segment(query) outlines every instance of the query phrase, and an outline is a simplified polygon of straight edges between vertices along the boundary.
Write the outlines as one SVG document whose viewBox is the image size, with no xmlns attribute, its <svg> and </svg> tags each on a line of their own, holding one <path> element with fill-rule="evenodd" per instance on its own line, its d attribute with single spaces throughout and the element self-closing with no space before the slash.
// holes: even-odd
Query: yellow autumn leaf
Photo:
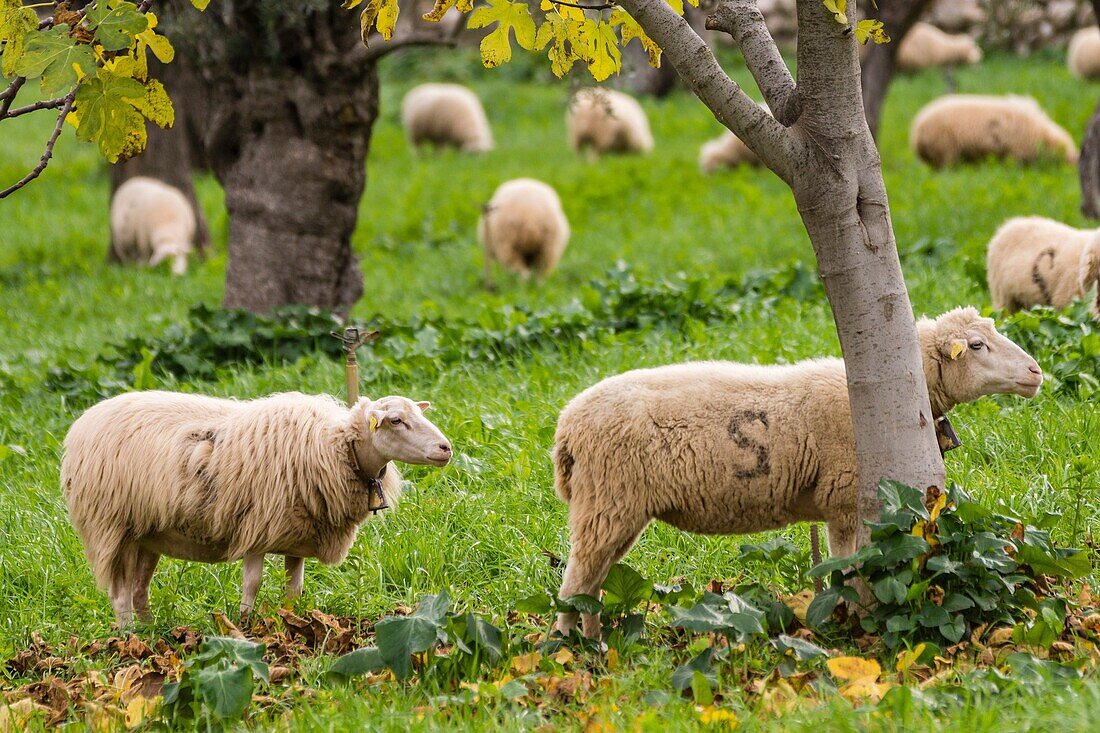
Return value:
<svg viewBox="0 0 1100 733">
<path fill-rule="evenodd" d="M 440 22 L 450 9 L 454 6 L 460 13 L 469 13 L 473 8 L 473 0 L 435 0 L 435 4 L 432 10 L 422 15 L 423 19 L 430 22 Z"/>
<path fill-rule="evenodd" d="M 881 668 L 877 661 L 870 659 L 865 659 L 858 657 L 846 656 L 829 659 L 827 665 L 830 672 L 836 679 L 848 681 L 865 680 L 877 680 L 881 673 Z"/>
<path fill-rule="evenodd" d="M 684 0 L 667 0 L 668 3 L 678 14 L 683 15 L 684 11 Z"/>
<path fill-rule="evenodd" d="M 544 21 L 537 31 L 535 45 L 535 50 L 541 50 L 551 43 L 548 53 L 552 72 L 561 79 L 568 72 L 579 57 L 586 57 L 587 53 L 582 50 L 578 42 L 579 21 L 567 18 L 556 12 L 549 12 L 544 17 Z"/>
<path fill-rule="evenodd" d="M 823 0 L 824 5 L 834 16 L 838 23 L 845 25 L 849 24 L 846 14 L 846 10 L 847 0 Z"/>
<path fill-rule="evenodd" d="M 364 45 L 369 45 L 368 38 L 372 28 L 376 29 L 383 39 L 389 41 L 392 37 L 399 13 L 398 0 L 368 0 L 360 15 L 361 35 Z M 348 0 L 351 4 L 347 7 L 352 8 L 359 4 L 360 0 Z"/>
<path fill-rule="evenodd" d="M 519 45 L 526 50 L 534 50 L 536 46 L 536 28 L 527 4 L 523 2 L 513 2 L 509 0 L 489 0 L 487 5 L 476 9 L 471 13 L 467 27 L 471 29 L 479 29 L 496 22 L 497 27 L 482 39 L 480 46 L 483 65 L 488 68 L 493 68 L 511 60 L 512 52 L 509 31 L 511 31 Z"/>
<path fill-rule="evenodd" d="M 840 695 L 853 704 L 859 704 L 867 702 L 878 703 L 893 685 L 888 682 L 878 682 L 869 678 L 861 678 L 843 686 L 839 690 Z"/>
<path fill-rule="evenodd" d="M 909 669 L 923 653 L 927 645 L 922 642 L 911 650 L 904 650 L 898 653 L 896 667 L 896 671 L 903 673 Z"/>
<path fill-rule="evenodd" d="M 911 530 L 911 535 L 920 538 L 924 539 L 924 530 L 926 526 L 926 521 L 922 519 L 916 521 L 913 526 Z"/>
<path fill-rule="evenodd" d="M 587 18 L 578 31 L 588 51 L 587 63 L 590 73 L 597 82 L 602 82 L 621 69 L 621 52 L 619 48 L 619 40 L 610 24 Z"/>
<path fill-rule="evenodd" d="M 617 669 L 619 665 L 619 654 L 617 649 L 613 648 L 609 648 L 607 652 L 605 661 L 607 670 L 609 671 L 613 671 Z"/>
<path fill-rule="evenodd" d="M 552 660 L 563 666 L 567 666 L 573 664 L 575 660 L 573 653 L 569 649 L 563 648 L 562 649 L 550 656 Z"/>
<path fill-rule="evenodd" d="M 936 521 L 938 517 L 946 506 L 947 504 L 947 496 L 945 493 L 941 493 L 936 500 L 930 510 L 930 519 L 932 522 Z"/>
<path fill-rule="evenodd" d="M 726 709 L 718 708 L 712 705 L 706 706 L 697 706 L 696 710 L 700 721 L 703 725 L 714 728 L 719 728 L 729 730 L 735 729 L 738 725 L 739 721 L 737 717 L 733 712 Z"/>
<path fill-rule="evenodd" d="M 150 698 L 141 696 L 137 696 L 130 700 L 125 709 L 124 721 L 127 728 L 135 728 L 147 721 L 151 719 L 158 709 L 160 705 L 162 698 L 158 696 Z"/>
<path fill-rule="evenodd" d="M 531 652 L 531 653 L 514 657 L 510 661 L 510 669 L 514 672 L 519 675 L 529 674 L 538 668 L 538 665 L 542 657 L 538 652 Z"/>
<path fill-rule="evenodd" d="M 617 8 L 611 12 L 610 25 L 620 27 L 623 48 L 633 39 L 637 39 L 647 54 L 649 65 L 655 68 L 660 68 L 662 50 L 644 31 L 636 21 L 624 10 Z"/>
<path fill-rule="evenodd" d="M 174 123 L 174 107 L 162 83 L 155 79 L 151 79 L 145 85 L 146 94 L 143 99 L 133 101 L 135 107 L 148 119 L 162 128 L 166 129 L 171 127 Z"/>
<path fill-rule="evenodd" d="M 871 19 L 864 19 L 857 22 L 854 29 L 854 34 L 857 40 L 861 45 L 870 40 L 879 45 L 888 43 L 892 40 L 886 32 L 882 21 Z"/>
</svg>

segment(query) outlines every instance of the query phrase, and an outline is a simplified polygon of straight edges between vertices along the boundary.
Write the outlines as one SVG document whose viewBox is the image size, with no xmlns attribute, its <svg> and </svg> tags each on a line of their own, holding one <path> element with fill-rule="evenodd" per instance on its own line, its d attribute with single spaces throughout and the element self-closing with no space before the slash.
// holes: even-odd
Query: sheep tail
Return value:
<svg viewBox="0 0 1100 733">
<path fill-rule="evenodd" d="M 573 469 L 575 462 L 573 454 L 565 444 L 564 439 L 559 439 L 554 446 L 553 460 L 555 468 L 555 492 L 562 501 L 568 504 L 570 502 L 572 493 L 571 482 Z"/>
</svg>

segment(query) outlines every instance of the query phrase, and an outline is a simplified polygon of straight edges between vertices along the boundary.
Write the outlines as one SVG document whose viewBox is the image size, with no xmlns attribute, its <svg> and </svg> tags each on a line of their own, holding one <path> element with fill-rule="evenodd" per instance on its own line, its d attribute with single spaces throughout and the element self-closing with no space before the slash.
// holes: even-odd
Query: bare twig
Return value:
<svg viewBox="0 0 1100 733">
<path fill-rule="evenodd" d="M 26 80 L 24 77 L 16 77 L 0 95 L 1 104 L 0 102 L 0 121 L 6 116 L 20 88 L 25 84 Z"/>
<path fill-rule="evenodd" d="M 19 181 L 0 192 L 0 199 L 4 198 L 23 187 L 36 178 L 44 171 L 52 157 L 55 144 L 62 130 L 67 116 L 71 110 L 76 96 L 75 89 L 64 98 L 64 103 L 58 116 L 55 127 L 46 144 L 44 152 L 35 168 Z"/>
<path fill-rule="evenodd" d="M 724 32 L 731 35 L 741 50 L 745 61 L 772 112 L 774 117 L 787 127 L 793 124 L 801 114 L 802 106 L 795 82 L 779 51 L 777 46 L 765 24 L 763 16 L 754 0 L 722 0 L 717 7 L 714 14 L 707 19 L 706 28 Z"/>
<path fill-rule="evenodd" d="M 66 97 L 52 99 L 41 101 L 5 112 L 0 108 L 0 120 L 13 118 L 25 114 L 44 109 L 55 109 L 65 105 Z"/>
<path fill-rule="evenodd" d="M 447 36 L 434 32 L 415 32 L 403 37 L 395 37 L 390 41 L 378 44 L 372 47 L 364 49 L 358 56 L 357 62 L 374 63 L 395 51 L 408 46 L 419 45 L 436 45 L 453 47 L 456 42 L 453 36 Z"/>
<path fill-rule="evenodd" d="M 606 3 L 595 5 L 577 4 L 579 3 L 568 2 L 564 0 L 550 0 L 554 5 L 558 5 L 576 8 L 584 10 L 602 11 L 603 10 L 613 9 L 617 7 L 617 5 L 612 3 Z"/>
</svg>

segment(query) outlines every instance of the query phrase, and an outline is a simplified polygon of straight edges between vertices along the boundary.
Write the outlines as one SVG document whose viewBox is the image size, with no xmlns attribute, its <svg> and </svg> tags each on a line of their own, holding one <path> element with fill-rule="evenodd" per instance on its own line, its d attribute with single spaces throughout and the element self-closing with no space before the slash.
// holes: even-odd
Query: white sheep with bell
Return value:
<svg viewBox="0 0 1100 733">
<path fill-rule="evenodd" d="M 910 131 L 910 146 L 922 160 L 937 168 L 990 157 L 1015 160 L 1030 164 L 1045 157 L 1059 157 L 1071 164 L 1077 163 L 1078 151 L 1072 137 L 1045 114 L 1037 102 L 1031 97 L 971 95 L 957 94 L 940 97 L 924 106 L 913 120 Z"/>
<path fill-rule="evenodd" d="M 485 287 L 492 287 L 492 262 L 497 262 L 507 269 L 526 279 L 533 273 L 543 277 L 555 268 L 569 240 L 570 228 L 559 197 L 553 188 L 544 182 L 529 178 L 520 178 L 505 182 L 497 188 L 478 222 L 478 239 L 484 249 Z"/>
<path fill-rule="evenodd" d="M 177 276 L 186 273 L 188 254 L 192 251 L 197 224 L 195 213 L 189 201 L 179 189 L 154 178 L 138 176 L 124 181 L 114 193 L 110 207 L 111 250 L 114 257 L 123 262 L 136 262 L 153 267 L 171 258 L 171 272 Z"/>
<path fill-rule="evenodd" d="M 1016 217 L 1005 222 L 994 235 L 987 247 L 987 278 L 994 308 L 1015 311 L 1035 305 L 1045 305 L 1060 309 L 1085 295 L 1100 279 L 1100 229 L 1077 229 L 1056 221 L 1041 217 Z"/>
<path fill-rule="evenodd" d="M 982 51 L 975 41 L 967 34 L 949 34 L 928 23 L 916 22 L 902 40 L 897 52 L 897 66 L 904 71 L 918 71 L 922 69 L 967 64 L 978 64 L 982 59 Z"/>
<path fill-rule="evenodd" d="M 241 613 L 250 613 L 261 581 L 265 553 L 286 555 L 288 599 L 302 593 L 304 558 L 315 557 L 327 565 L 342 562 L 379 492 L 395 502 L 402 480 L 390 461 L 444 466 L 452 456 L 451 445 L 423 413 L 429 404 L 400 397 L 361 399 L 349 409 L 330 397 L 285 393 L 246 402 L 162 391 L 130 392 L 98 403 L 80 416 L 66 434 L 60 476 L 66 505 L 98 584 L 107 589 L 119 624 L 128 625 L 134 617 L 149 620 L 148 593 L 150 580 L 161 555 L 208 563 L 244 560 Z"/>
<path fill-rule="evenodd" d="M 616 153 L 648 153 L 654 146 L 654 141 L 645 111 L 635 99 L 627 94 L 615 90 L 600 88 L 582 89 L 574 95 L 570 102 L 567 114 L 568 139 L 571 147 L 578 152 L 588 150 L 595 154 Z"/>
<path fill-rule="evenodd" d="M 465 152 L 480 153 L 492 150 L 494 146 L 492 134 L 486 114 L 479 98 L 472 90 L 458 84 L 426 83 L 415 87 L 406 94 L 402 103 L 402 123 L 410 143 L 417 148 L 426 145 L 456 148 Z"/>
<path fill-rule="evenodd" d="M 827 521 L 830 550 L 839 556 L 856 550 L 858 476 L 844 362 L 829 357 L 784 366 L 749 365 L 727 362 L 699 362 L 630 371 L 604 380 L 577 395 L 562 411 L 557 427 L 553 454 L 556 493 L 568 504 L 571 547 L 559 596 L 597 595 L 611 566 L 624 556 L 647 525 L 655 519 L 687 531 L 704 534 L 756 533 L 800 522 Z M 958 405 L 991 394 L 1036 395 L 1043 378 L 1038 363 L 972 308 L 959 308 L 932 319 L 920 319 L 917 327 L 934 420 Z M 584 616 L 584 633 L 591 638 L 599 633 L 599 614 Z M 567 634 L 577 624 L 577 613 L 562 613 L 557 628 Z"/>
</svg>

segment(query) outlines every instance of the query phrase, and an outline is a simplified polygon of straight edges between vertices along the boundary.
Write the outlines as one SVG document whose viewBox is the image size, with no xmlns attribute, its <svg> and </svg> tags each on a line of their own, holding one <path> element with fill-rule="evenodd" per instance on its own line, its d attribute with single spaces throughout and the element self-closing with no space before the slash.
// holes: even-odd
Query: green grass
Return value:
<svg viewBox="0 0 1100 733">
<path fill-rule="evenodd" d="M 697 100 L 682 91 L 663 101 L 644 100 L 658 145 L 652 156 L 587 162 L 568 151 L 563 123 L 569 87 L 526 65 L 484 74 L 470 57 L 420 55 L 387 61 L 380 119 L 375 127 L 360 221 L 353 240 L 365 274 L 365 293 L 353 317 L 437 315 L 469 320 L 512 303 L 544 308 L 570 303 L 588 282 L 623 260 L 642 276 L 718 277 L 814 259 L 788 189 L 768 171 L 748 169 L 702 178 L 696 167 L 697 148 L 721 129 Z M 375 618 L 423 594 L 447 588 L 459 604 L 498 614 L 535 590 L 556 589 L 560 579 L 543 554 L 567 552 L 566 509 L 553 495 L 549 454 L 557 412 L 572 395 L 601 378 L 634 367 L 707 357 L 771 363 L 839 352 L 826 303 L 785 301 L 748 309 L 729 323 L 682 332 L 656 328 L 558 349 L 541 349 L 504 364 L 480 362 L 419 371 L 377 389 L 433 401 L 433 418 L 453 441 L 461 458 L 445 470 L 409 468 L 411 487 L 397 512 L 365 524 L 347 562 L 331 569 L 307 562 L 305 608 Z M 183 277 L 106 265 L 108 181 L 105 165 L 67 130 L 46 175 L 0 205 L 0 383 L 19 387 L 0 398 L 0 443 L 25 447 L 0 464 L 0 659 L 23 647 L 33 631 L 53 642 L 109 636 L 112 616 L 105 594 L 96 589 L 65 512 L 57 482 L 60 442 L 79 410 L 42 386 L 49 366 L 88 362 L 123 335 L 161 332 L 197 303 L 218 304 L 224 283 L 226 220 L 220 188 L 208 175 L 197 180 L 218 253 Z M 880 142 L 895 229 L 915 310 L 932 315 L 960 304 L 986 305 L 983 246 L 999 224 L 1009 216 L 1040 213 L 1082 227 L 1075 170 L 1067 166 L 1024 167 L 994 163 L 935 173 L 917 161 L 906 145 L 908 122 L 919 107 L 947 90 L 939 74 L 929 73 L 896 81 L 887 102 Z M 1044 394 L 1031 401 L 998 398 L 959 408 L 954 422 L 964 446 L 949 455 L 948 474 L 984 502 L 1005 501 L 1026 518 L 1068 510 L 1053 534 L 1066 543 L 1100 533 L 1100 508 L 1094 488 L 1084 496 L 1068 468 L 1072 457 L 1098 455 L 1100 431 L 1094 402 Z M 1045 727 L 1088 731 L 1100 713 L 1100 692 L 1094 681 L 998 697 L 973 693 L 938 712 L 921 710 L 869 717 L 842 704 L 751 718 L 750 700 L 733 685 L 725 693 L 748 729 L 809 728 L 898 730 L 934 725 L 952 730 Z M 559 270 L 540 287 L 501 278 L 501 291 L 490 295 L 480 288 L 481 256 L 473 229 L 481 206 L 501 181 L 520 175 L 539 177 L 558 188 L 574 233 Z M 429 705 L 430 690 L 389 684 L 354 694 L 323 692 L 314 702 L 286 707 L 289 722 L 301 729 L 532 728 L 548 721 L 505 704 L 443 710 Z M 485 102 L 499 147 L 485 156 L 418 155 L 405 144 L 398 120 L 400 97 L 412 84 L 452 78 L 474 84 Z M 733 563 L 743 538 L 696 537 L 654 525 L 626 560 L 658 583 L 680 575 L 700 585 L 712 578 L 745 578 L 793 592 L 803 581 L 766 566 Z M 1079 140 L 1098 90 L 1071 79 L 1059 58 L 993 58 L 956 73 L 959 91 L 1030 93 Z M 154 634 L 181 623 L 211 631 L 210 612 L 236 613 L 240 567 L 163 561 L 153 584 Z M 633 653 L 592 702 L 618 705 L 613 721 L 628 728 L 638 716 L 651 715 L 653 728 L 690 725 L 696 714 L 686 700 L 649 710 L 641 695 L 667 686 L 678 653 L 656 646 Z M 284 389 L 340 393 L 343 371 L 335 362 L 307 359 L 295 365 L 225 371 L 217 382 L 189 385 L 212 394 L 250 397 Z M 0 181 L 16 180 L 36 161 L 50 122 L 47 114 L 4 123 Z M 270 609 L 279 604 L 279 572 L 272 562 L 259 601 Z M 808 528 L 797 525 L 782 532 L 805 548 Z M 320 662 L 302 672 L 307 683 L 319 684 Z M 576 726 L 566 708 L 551 724 Z M 747 89 L 755 90 L 744 68 L 732 67 Z"/>
</svg>

